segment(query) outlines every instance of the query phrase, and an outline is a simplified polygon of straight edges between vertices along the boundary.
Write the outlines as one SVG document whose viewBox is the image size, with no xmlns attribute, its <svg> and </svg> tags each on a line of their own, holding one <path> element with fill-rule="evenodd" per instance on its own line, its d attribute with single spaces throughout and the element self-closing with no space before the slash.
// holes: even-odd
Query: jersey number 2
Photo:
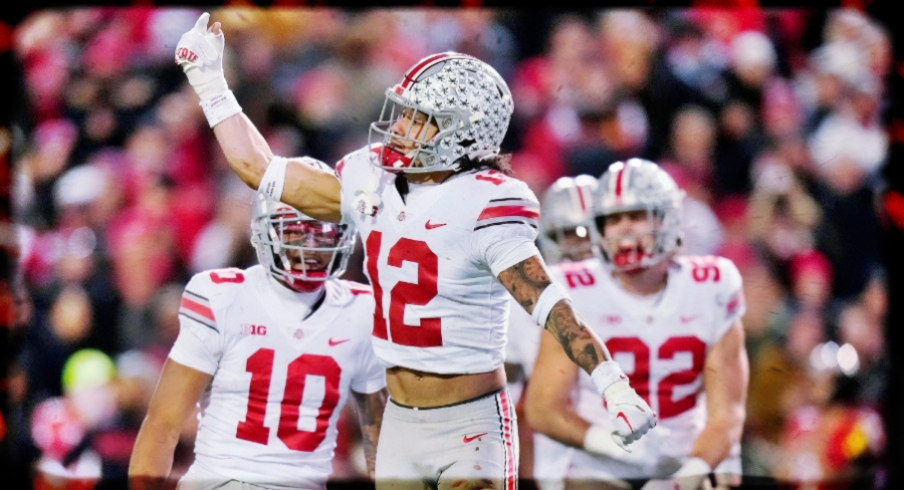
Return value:
<svg viewBox="0 0 904 490">
<path fill-rule="evenodd" d="M 404 324 L 405 306 L 410 305 L 425 305 L 438 294 L 437 285 L 438 257 L 425 242 L 401 237 L 390 249 L 388 256 L 388 266 L 401 268 L 405 261 L 417 263 L 417 283 L 399 282 L 390 290 L 390 302 L 388 324 L 388 332 L 393 343 L 407 346 L 428 347 L 442 346 L 441 318 L 421 318 L 417 327 Z M 367 269 L 372 284 L 375 302 L 373 336 L 389 341 L 387 331 L 387 321 L 383 307 L 383 291 L 379 279 L 378 261 L 382 244 L 382 232 L 374 230 L 368 235 L 366 243 Z"/>
<path fill-rule="evenodd" d="M 288 364 L 286 383 L 277 432 L 277 436 L 289 449 L 306 452 L 313 452 L 326 437 L 330 418 L 340 399 L 339 388 L 341 368 L 332 357 L 312 354 L 303 354 Z M 252 374 L 245 420 L 239 423 L 236 432 L 237 438 L 267 445 L 271 429 L 264 425 L 265 416 L 274 360 L 274 349 L 261 348 L 248 358 L 246 365 L 246 371 Z M 317 411 L 316 425 L 313 431 L 299 430 L 298 426 L 300 411 L 307 375 L 318 375 L 324 377 L 324 397 Z"/>
</svg>

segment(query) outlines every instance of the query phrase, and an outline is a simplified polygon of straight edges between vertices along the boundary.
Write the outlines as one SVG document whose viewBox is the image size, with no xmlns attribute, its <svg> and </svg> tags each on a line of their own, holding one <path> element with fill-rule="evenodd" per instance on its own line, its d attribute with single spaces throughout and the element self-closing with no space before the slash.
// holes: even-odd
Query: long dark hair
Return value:
<svg viewBox="0 0 904 490">
<path fill-rule="evenodd" d="M 472 159 L 465 155 L 458 160 L 459 167 L 456 173 L 461 173 L 473 170 L 478 170 L 488 168 L 502 173 L 509 176 L 513 175 L 514 171 L 510 163 L 512 156 L 511 154 L 497 154 L 490 157 L 479 159 Z"/>
</svg>

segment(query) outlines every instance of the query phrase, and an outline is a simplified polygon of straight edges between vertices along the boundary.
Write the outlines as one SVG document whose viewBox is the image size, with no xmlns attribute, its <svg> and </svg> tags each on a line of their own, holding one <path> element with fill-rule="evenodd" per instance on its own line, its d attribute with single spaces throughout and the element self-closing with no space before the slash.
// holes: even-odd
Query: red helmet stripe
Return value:
<svg viewBox="0 0 904 490">
<path fill-rule="evenodd" d="M 616 183 L 615 194 L 617 198 L 621 198 L 622 186 L 622 181 L 625 171 L 626 166 L 622 166 L 619 170 L 616 179 Z"/>
<path fill-rule="evenodd" d="M 411 83 L 415 80 L 420 73 L 436 63 L 447 58 L 456 57 L 465 57 L 467 56 L 456 53 L 451 53 L 447 52 L 445 53 L 441 53 L 427 57 L 406 73 L 400 85 L 404 88 L 407 89 Z"/>
<path fill-rule="evenodd" d="M 586 213 L 587 209 L 586 201 L 585 199 L 582 186 L 576 186 L 576 190 L 579 201 L 581 211 Z"/>
</svg>

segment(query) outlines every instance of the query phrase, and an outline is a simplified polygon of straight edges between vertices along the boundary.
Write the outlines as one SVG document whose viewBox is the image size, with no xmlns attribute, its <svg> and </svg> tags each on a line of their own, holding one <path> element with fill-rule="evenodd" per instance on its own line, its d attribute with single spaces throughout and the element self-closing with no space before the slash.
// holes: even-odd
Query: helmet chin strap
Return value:
<svg viewBox="0 0 904 490">
<path fill-rule="evenodd" d="M 282 265 L 283 275 L 283 282 L 286 286 L 294 291 L 302 293 L 307 293 L 314 292 L 323 287 L 324 281 L 311 281 L 302 279 L 294 276 L 294 270 L 284 248 L 280 248 L 279 252 L 273 254 L 278 256 Z"/>
<path fill-rule="evenodd" d="M 410 153 L 406 154 L 394 149 L 390 146 L 384 145 L 381 152 L 381 164 L 385 167 L 389 167 L 401 170 L 401 169 L 409 167 L 413 164 L 412 155 L 416 150 L 412 150 Z"/>
</svg>

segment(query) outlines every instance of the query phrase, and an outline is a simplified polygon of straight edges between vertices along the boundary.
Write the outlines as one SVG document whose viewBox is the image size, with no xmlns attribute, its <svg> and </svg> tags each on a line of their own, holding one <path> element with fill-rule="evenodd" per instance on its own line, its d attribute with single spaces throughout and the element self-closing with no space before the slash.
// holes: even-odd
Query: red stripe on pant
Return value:
<svg viewBox="0 0 904 490">
<path fill-rule="evenodd" d="M 506 459 L 504 468 L 505 482 L 505 490 L 515 490 L 517 487 L 514 460 L 514 450 L 512 424 L 512 410 L 510 405 L 507 391 L 503 390 L 499 395 L 499 401 L 502 408 L 503 428 L 503 440 Z"/>
</svg>

